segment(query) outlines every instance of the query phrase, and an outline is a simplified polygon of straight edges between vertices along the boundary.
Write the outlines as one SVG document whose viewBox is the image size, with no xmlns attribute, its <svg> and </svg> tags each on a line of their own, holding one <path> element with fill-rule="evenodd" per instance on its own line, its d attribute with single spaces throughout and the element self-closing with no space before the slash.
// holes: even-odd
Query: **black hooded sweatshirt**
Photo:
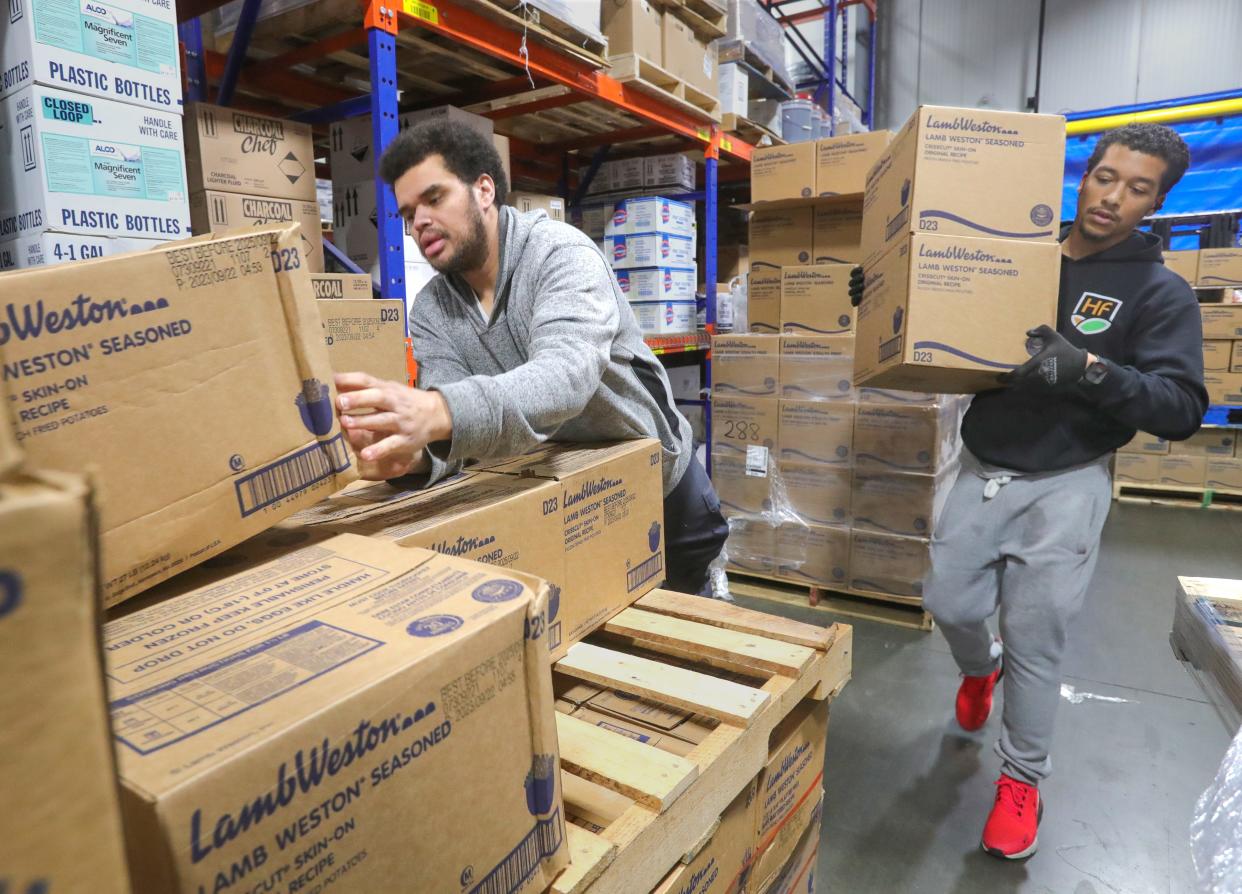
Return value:
<svg viewBox="0 0 1242 894">
<path fill-rule="evenodd" d="M 1139 430 L 1170 440 L 1185 440 L 1198 430 L 1209 402 L 1203 382 L 1202 325 L 1196 297 L 1187 282 L 1163 265 L 1160 238 L 1136 230 L 1126 241 L 1106 250 L 1074 261 L 1062 256 L 1057 331 L 1072 343 L 1103 359 L 1109 371 L 1099 384 L 1080 383 L 1072 393 L 1055 395 L 1035 390 L 1000 389 L 977 394 L 962 423 L 965 446 L 978 458 L 995 466 L 1030 473 L 1057 471 L 1088 462 L 1125 445 Z"/>
</svg>

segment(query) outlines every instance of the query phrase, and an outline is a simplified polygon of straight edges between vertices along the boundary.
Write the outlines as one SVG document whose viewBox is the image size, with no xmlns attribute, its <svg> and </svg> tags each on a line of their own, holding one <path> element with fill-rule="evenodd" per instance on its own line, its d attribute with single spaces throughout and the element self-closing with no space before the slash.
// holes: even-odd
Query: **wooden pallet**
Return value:
<svg viewBox="0 0 1242 894">
<path fill-rule="evenodd" d="M 930 613 L 922 609 L 920 600 L 846 588 L 822 589 L 777 577 L 729 571 L 730 591 L 735 595 L 763 601 L 775 605 L 816 609 L 827 615 L 840 615 L 931 632 L 934 625 Z M 817 601 L 812 603 L 812 590 L 816 590 Z"/>
<path fill-rule="evenodd" d="M 607 53 L 607 39 L 600 34 L 592 34 L 561 18 L 547 9 L 535 6 L 523 0 L 483 0 L 507 13 L 508 15 L 543 34 L 549 34 L 579 51 L 584 51 L 594 57 L 605 57 Z"/>
<path fill-rule="evenodd" d="M 698 38 L 707 42 L 725 37 L 727 33 L 727 9 L 709 0 L 656 0 L 654 5 L 667 14 L 671 13 L 690 27 Z"/>
<path fill-rule="evenodd" d="M 731 113 L 725 113 L 722 117 L 721 127 L 725 132 L 735 134 L 740 138 L 756 146 L 777 145 L 785 145 L 786 141 L 776 134 L 763 126 L 744 117 Z"/>
<path fill-rule="evenodd" d="M 703 841 L 723 810 L 766 764 L 771 731 L 803 698 L 831 699 L 839 692 L 851 676 L 852 627 L 837 623 L 821 628 L 708 599 L 656 590 L 613 618 L 600 632 L 570 648 L 568 655 L 554 665 L 555 672 L 714 718 L 720 724 L 683 758 L 562 714 L 557 715 L 566 813 L 607 818 L 593 830 L 571 823 L 566 833 L 572 861 L 550 888 L 558 894 L 630 894 L 652 890 L 682 858 Z M 739 673 L 754 685 L 734 682 Z"/>
<path fill-rule="evenodd" d="M 1113 480 L 1113 499 L 1119 502 L 1138 505 L 1159 506 L 1169 508 L 1210 509 L 1232 511 L 1242 511 L 1242 492 L 1216 490 L 1209 488 L 1200 488 L 1147 484 L 1137 485 Z"/>
<path fill-rule="evenodd" d="M 679 79 L 664 69 L 635 54 L 627 54 L 611 58 L 612 70 L 610 74 L 614 79 L 676 105 L 688 113 L 713 122 L 721 121 L 721 107 L 717 97 L 703 92 Z"/>
</svg>

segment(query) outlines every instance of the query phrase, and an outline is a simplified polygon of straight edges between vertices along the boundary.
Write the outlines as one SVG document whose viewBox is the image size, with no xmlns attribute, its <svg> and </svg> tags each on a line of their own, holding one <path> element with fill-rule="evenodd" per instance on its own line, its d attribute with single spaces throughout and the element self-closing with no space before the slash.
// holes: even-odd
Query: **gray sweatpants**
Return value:
<svg viewBox="0 0 1242 894">
<path fill-rule="evenodd" d="M 940 627 L 963 675 L 989 675 L 1003 659 L 1003 730 L 997 748 L 1005 774 L 1035 785 L 1051 771 L 1049 751 L 1060 688 L 1061 663 L 1069 627 L 1081 607 L 1097 559 L 1100 535 L 1112 499 L 1108 457 L 1067 470 L 1029 475 L 986 467 L 964 451 L 962 467 L 937 524 L 931 544 L 932 567 L 925 584 L 924 605 Z M 987 619 L 998 611 L 1004 658 L 999 658 Z"/>
</svg>

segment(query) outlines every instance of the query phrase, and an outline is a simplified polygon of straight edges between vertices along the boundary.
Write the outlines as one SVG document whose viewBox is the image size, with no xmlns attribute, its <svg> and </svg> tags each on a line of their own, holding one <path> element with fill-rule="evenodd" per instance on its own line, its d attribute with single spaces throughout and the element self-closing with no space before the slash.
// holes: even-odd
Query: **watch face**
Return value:
<svg viewBox="0 0 1242 894">
<path fill-rule="evenodd" d="M 1108 370 L 1107 365 L 1101 361 L 1097 361 L 1088 366 L 1084 373 L 1084 378 L 1091 384 L 1098 384 L 1106 377 Z"/>
</svg>

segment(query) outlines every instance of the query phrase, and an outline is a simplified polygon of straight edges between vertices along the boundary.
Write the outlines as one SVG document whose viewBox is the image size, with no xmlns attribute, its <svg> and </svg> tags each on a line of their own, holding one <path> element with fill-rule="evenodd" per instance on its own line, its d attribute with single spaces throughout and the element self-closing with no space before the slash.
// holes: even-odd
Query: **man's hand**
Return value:
<svg viewBox="0 0 1242 894">
<path fill-rule="evenodd" d="M 859 265 L 853 267 L 850 274 L 849 289 L 849 293 L 851 305 L 856 308 L 861 304 L 863 297 L 864 285 L 865 277 L 863 267 Z"/>
<path fill-rule="evenodd" d="M 1045 324 L 1027 332 L 1026 351 L 1032 356 L 1028 361 L 1010 372 L 1001 374 L 998 378 L 1001 383 L 1015 388 L 1036 390 L 1048 393 L 1065 393 L 1073 390 L 1081 380 L 1092 358 L 1087 351 L 1073 345 L 1051 327 Z"/>
<path fill-rule="evenodd" d="M 446 402 L 440 393 L 413 388 L 391 381 L 380 380 L 363 372 L 336 374 L 337 405 L 342 427 L 360 462 L 360 475 L 368 480 L 384 480 L 417 471 L 422 461 L 424 448 L 431 443 L 452 437 L 452 418 Z M 351 415 L 359 410 L 372 410 L 364 415 Z"/>
</svg>

